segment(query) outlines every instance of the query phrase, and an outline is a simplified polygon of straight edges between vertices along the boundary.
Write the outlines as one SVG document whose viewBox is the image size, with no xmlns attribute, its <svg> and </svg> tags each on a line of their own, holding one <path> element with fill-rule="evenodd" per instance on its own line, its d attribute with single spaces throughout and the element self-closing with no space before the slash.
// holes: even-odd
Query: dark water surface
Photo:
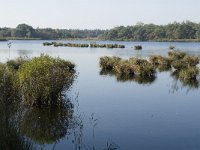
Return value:
<svg viewBox="0 0 200 150">
<path fill-rule="evenodd" d="M 76 65 L 78 76 L 70 91 L 67 92 L 67 98 L 74 107 L 64 107 L 58 110 L 50 109 L 30 109 L 25 111 L 25 113 L 16 112 L 10 105 L 3 103 L 0 108 L 0 129 L 0 140 L 2 144 L 11 143 L 25 149 L 79 149 L 112 150 L 116 149 L 125 150 L 195 150 L 200 149 L 200 98 L 199 77 L 197 83 L 182 83 L 172 76 L 172 72 L 158 72 L 155 79 L 145 82 L 145 79 L 137 79 L 128 81 L 117 78 L 111 75 L 101 75 L 99 65 L 99 58 L 102 56 L 119 56 L 125 58 L 134 56 L 139 57 L 146 58 L 154 54 L 167 55 L 169 45 L 173 45 L 180 49 L 189 53 L 200 56 L 200 43 L 170 43 L 164 42 L 160 43 L 152 42 L 98 42 L 101 43 L 118 43 L 127 45 L 125 49 L 78 48 L 60 47 L 42 47 L 43 41 L 13 41 L 10 53 L 10 59 L 20 56 L 27 56 L 29 57 L 38 56 L 42 53 L 46 53 L 52 56 L 56 56 L 73 61 Z M 7 42 L 0 42 L 0 61 L 5 63 L 9 58 L 9 51 L 7 47 Z M 143 51 L 136 51 L 130 47 L 138 44 L 143 46 Z M 76 43 L 91 43 L 88 41 L 76 41 Z"/>
</svg>

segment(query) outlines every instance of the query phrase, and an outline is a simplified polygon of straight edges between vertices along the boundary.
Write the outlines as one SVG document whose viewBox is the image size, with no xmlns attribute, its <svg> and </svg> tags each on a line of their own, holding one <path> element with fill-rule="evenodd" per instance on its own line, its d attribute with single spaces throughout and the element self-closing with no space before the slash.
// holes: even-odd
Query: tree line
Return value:
<svg viewBox="0 0 200 150">
<path fill-rule="evenodd" d="M 44 40 L 53 39 L 51 40 L 60 39 L 91 39 L 112 40 L 119 40 L 142 41 L 180 41 L 178 40 L 200 41 L 200 23 L 196 23 L 189 21 L 185 21 L 181 23 L 176 22 L 170 23 L 166 25 L 160 25 L 150 24 L 138 23 L 132 26 L 119 26 L 109 30 L 101 30 L 97 29 L 97 30 L 63 29 L 41 28 L 37 28 L 35 29 L 31 26 L 24 24 L 20 24 L 15 28 L 0 28 L 0 38 L 11 38 L 15 39 L 19 38 L 26 39 L 31 38 L 46 39 Z"/>
<path fill-rule="evenodd" d="M 3 27 L 5 28 L 0 28 L 0 38 L 17 39 L 34 39 L 32 38 L 39 39 L 49 40 L 62 39 L 76 39 L 85 38 L 83 39 L 90 38 L 97 38 L 99 35 L 104 34 L 105 30 L 98 30 L 100 29 L 95 30 L 91 30 L 67 29 L 61 29 L 43 28 L 38 28 L 34 29 L 32 26 L 25 24 L 20 24 L 15 28 L 11 28 Z"/>
<path fill-rule="evenodd" d="M 176 22 L 165 25 L 146 24 L 142 23 L 137 23 L 136 25 L 132 26 L 122 26 L 116 27 L 110 30 L 106 31 L 102 38 L 108 40 L 123 40 L 142 41 L 165 41 L 192 40 L 199 40 L 200 38 L 200 23 L 196 23 L 188 21 L 187 21 L 180 23 Z"/>
</svg>

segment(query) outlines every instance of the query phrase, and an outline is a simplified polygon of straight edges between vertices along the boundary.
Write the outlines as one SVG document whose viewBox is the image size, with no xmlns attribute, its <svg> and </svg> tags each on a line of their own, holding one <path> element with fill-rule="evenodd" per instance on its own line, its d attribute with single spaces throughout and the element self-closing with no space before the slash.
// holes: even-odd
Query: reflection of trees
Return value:
<svg viewBox="0 0 200 150">
<path fill-rule="evenodd" d="M 63 105 L 58 108 L 58 107 L 37 108 L 33 108 L 25 111 L 20 127 L 23 134 L 28 137 L 37 142 L 40 144 L 51 144 L 55 142 L 57 142 L 62 138 L 66 136 L 66 134 L 69 134 L 69 129 L 73 128 L 72 127 L 72 122 L 73 112 L 72 105 L 70 104 L 63 104 Z"/>
</svg>

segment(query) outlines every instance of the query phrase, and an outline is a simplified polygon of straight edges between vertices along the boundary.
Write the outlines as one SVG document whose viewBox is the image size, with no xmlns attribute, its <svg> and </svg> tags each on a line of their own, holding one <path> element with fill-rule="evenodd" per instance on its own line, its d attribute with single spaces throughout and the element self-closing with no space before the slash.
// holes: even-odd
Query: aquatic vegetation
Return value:
<svg viewBox="0 0 200 150">
<path fill-rule="evenodd" d="M 90 47 L 93 48 L 125 48 L 125 45 L 113 44 L 98 44 L 94 42 L 95 43 L 90 43 Z"/>
<path fill-rule="evenodd" d="M 64 47 L 62 46 L 67 47 L 80 47 L 84 48 L 85 46 L 85 48 L 89 47 L 94 48 L 125 48 L 125 45 L 113 44 L 102 44 L 90 43 L 90 46 L 89 44 L 85 44 L 71 43 L 60 43 L 54 42 L 48 43 L 50 42 L 44 42 L 43 45 L 46 46 L 51 46 L 53 45 L 55 47 Z"/>
<path fill-rule="evenodd" d="M 44 41 L 43 46 L 50 46 L 54 44 L 49 42 L 45 42 Z"/>
<path fill-rule="evenodd" d="M 199 69 L 196 67 L 188 67 L 186 68 L 185 68 L 181 70 L 180 70 L 179 74 L 179 78 L 183 80 L 189 80 L 196 79 L 196 76 L 199 75 Z"/>
<path fill-rule="evenodd" d="M 0 41 L 6 41 L 8 40 L 4 38 L 0 38 Z"/>
<path fill-rule="evenodd" d="M 106 44 L 102 44 L 90 43 L 90 47 L 93 48 L 106 48 Z"/>
<path fill-rule="evenodd" d="M 175 48 L 175 46 L 171 45 L 169 47 L 170 50 L 174 50 Z"/>
<path fill-rule="evenodd" d="M 125 80 L 130 80 L 128 79 L 134 80 L 132 79 L 137 77 L 136 76 L 144 77 L 149 78 L 147 77 L 155 76 L 155 69 L 153 65 L 145 59 L 131 58 L 127 60 L 122 60 L 121 58 L 117 57 L 109 57 L 105 56 L 107 57 L 101 57 L 100 60 L 100 64 L 101 70 L 100 74 L 106 75 L 107 74 L 111 76 L 115 75 L 118 78 L 125 78 Z"/>
<path fill-rule="evenodd" d="M 64 44 L 64 46 L 69 47 L 89 47 L 89 44 L 80 44 L 70 43 L 66 43 L 68 44 Z"/>
<path fill-rule="evenodd" d="M 199 58 L 196 56 L 188 56 L 186 55 L 183 59 L 183 61 L 187 63 L 188 66 L 197 66 L 195 65 L 199 64 Z"/>
<path fill-rule="evenodd" d="M 183 59 L 186 55 L 186 53 L 178 50 L 172 50 L 174 51 L 169 51 L 168 54 L 169 58 L 173 61 Z"/>
<path fill-rule="evenodd" d="M 9 68 L 16 70 L 18 70 L 21 65 L 29 61 L 29 59 L 21 57 L 19 57 L 19 58 L 7 61 L 7 63 L 6 63 Z"/>
<path fill-rule="evenodd" d="M 133 47 L 135 48 L 133 49 L 138 50 L 142 50 L 142 46 L 141 45 L 137 45 Z"/>
<path fill-rule="evenodd" d="M 6 97 L 9 97 L 8 93 L 15 93 L 15 97 L 8 98 L 13 101 L 17 98 L 22 100 L 23 104 L 34 106 L 51 105 L 55 105 L 59 104 L 62 100 L 63 95 L 62 92 L 66 89 L 70 88 L 76 76 L 75 69 L 75 65 L 68 61 L 63 60 L 59 58 L 53 58 L 47 55 L 42 55 L 39 57 L 35 57 L 31 59 L 18 58 L 15 60 L 11 60 L 4 64 L 0 64 L 0 86 L 1 92 L 7 93 Z"/>
<path fill-rule="evenodd" d="M 135 66 L 131 63 L 128 61 L 121 61 L 121 62 L 115 65 L 113 69 L 116 74 L 127 76 L 130 75 L 134 75 L 135 73 Z"/>
<path fill-rule="evenodd" d="M 121 58 L 117 57 L 113 56 L 115 57 L 111 57 L 105 56 L 106 57 L 101 57 L 100 60 L 100 67 L 105 70 L 113 70 L 114 66 L 120 62 L 121 60 Z"/>
<path fill-rule="evenodd" d="M 199 58 L 196 56 L 190 56 L 183 52 L 179 51 L 171 51 L 167 54 L 169 55 L 168 57 L 164 57 L 159 55 L 152 55 L 148 60 L 144 59 L 134 58 L 130 58 L 126 60 L 118 57 L 104 57 L 100 58 L 101 75 L 105 75 L 116 76 L 118 81 L 134 81 L 138 82 L 143 81 L 143 78 L 148 78 L 147 82 L 150 81 L 148 82 L 154 81 L 153 77 L 155 77 L 156 69 L 161 72 L 162 71 L 173 71 L 172 75 L 176 77 L 177 80 L 179 80 L 185 84 L 190 83 L 190 80 L 194 81 L 199 74 L 199 68 L 195 66 L 200 63 L 199 62 Z"/>
<path fill-rule="evenodd" d="M 158 55 L 154 55 L 150 56 L 149 60 L 153 65 L 160 66 L 170 66 L 171 64 L 171 62 L 169 58 Z"/>
<path fill-rule="evenodd" d="M 39 57 L 35 57 L 31 60 L 25 63 L 21 66 L 20 67 L 18 74 L 19 77 L 20 91 L 22 97 L 23 103 L 29 105 L 33 106 L 34 105 L 38 106 L 45 105 L 54 105 L 58 104 L 61 99 L 63 90 L 71 85 L 75 76 L 74 64 L 68 61 L 63 60 L 58 58 L 53 58 L 47 55 L 42 55 Z"/>
<path fill-rule="evenodd" d="M 107 43 L 106 48 L 125 48 L 125 45 L 112 44 L 108 44 Z"/>
</svg>

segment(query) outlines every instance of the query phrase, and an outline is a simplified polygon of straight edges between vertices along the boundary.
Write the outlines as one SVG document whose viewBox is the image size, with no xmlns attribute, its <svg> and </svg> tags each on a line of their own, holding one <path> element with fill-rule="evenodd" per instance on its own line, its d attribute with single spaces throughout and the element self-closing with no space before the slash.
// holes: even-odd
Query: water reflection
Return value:
<svg viewBox="0 0 200 150">
<path fill-rule="evenodd" d="M 16 149 L 25 150 L 31 150 L 35 149 L 32 142 L 31 141 L 20 134 L 19 124 L 20 116 L 20 111 L 18 111 L 18 105 L 15 103 L 8 103 L 7 99 L 3 99 L 8 96 L 1 93 L 0 102 L 0 149 L 4 150 L 12 150 Z"/>
<path fill-rule="evenodd" d="M 199 89 L 200 80 L 197 78 L 188 80 L 184 80 L 180 78 L 179 77 L 179 72 L 175 71 L 173 72 L 171 72 L 171 76 L 174 80 L 173 81 L 173 85 L 172 83 L 171 90 L 173 94 L 176 90 L 177 91 L 183 87 L 187 88 L 187 91 L 198 89 Z"/>
<path fill-rule="evenodd" d="M 191 90 L 198 89 L 200 84 L 200 79 L 199 81 L 198 77 L 191 79 L 182 79 L 179 77 L 179 73 L 178 71 L 174 71 L 170 68 L 172 67 L 162 66 L 157 66 L 158 71 L 161 72 L 170 72 L 170 76 L 174 79 L 172 89 L 173 93 L 179 89 L 181 89 L 180 86 L 188 88 L 188 90 Z M 105 69 L 101 69 L 99 74 L 105 76 L 116 77 L 116 80 L 119 82 L 135 82 L 139 84 L 145 85 L 146 84 L 152 84 L 156 80 L 156 76 L 145 77 L 141 76 L 129 75 L 119 75 L 117 74 L 113 71 L 107 70 Z M 177 84 L 180 83 L 182 84 Z"/>
<path fill-rule="evenodd" d="M 41 144 L 51 144 L 57 142 L 68 134 L 70 134 L 70 130 L 72 127 L 73 121 L 72 123 L 73 112 L 73 108 L 71 108 L 70 104 L 68 105 L 64 105 L 58 108 L 35 108 L 29 109 L 24 112 L 24 114 L 20 127 L 22 134 L 33 140 L 35 142 Z"/>
<path fill-rule="evenodd" d="M 156 80 L 156 76 L 146 76 L 148 77 L 133 75 L 118 75 L 114 73 L 115 72 L 109 70 L 101 69 L 100 73 L 98 74 L 103 75 L 112 76 L 116 77 L 117 81 L 120 82 L 135 82 L 139 84 L 144 84 L 142 85 L 147 84 L 151 84 Z"/>
</svg>

